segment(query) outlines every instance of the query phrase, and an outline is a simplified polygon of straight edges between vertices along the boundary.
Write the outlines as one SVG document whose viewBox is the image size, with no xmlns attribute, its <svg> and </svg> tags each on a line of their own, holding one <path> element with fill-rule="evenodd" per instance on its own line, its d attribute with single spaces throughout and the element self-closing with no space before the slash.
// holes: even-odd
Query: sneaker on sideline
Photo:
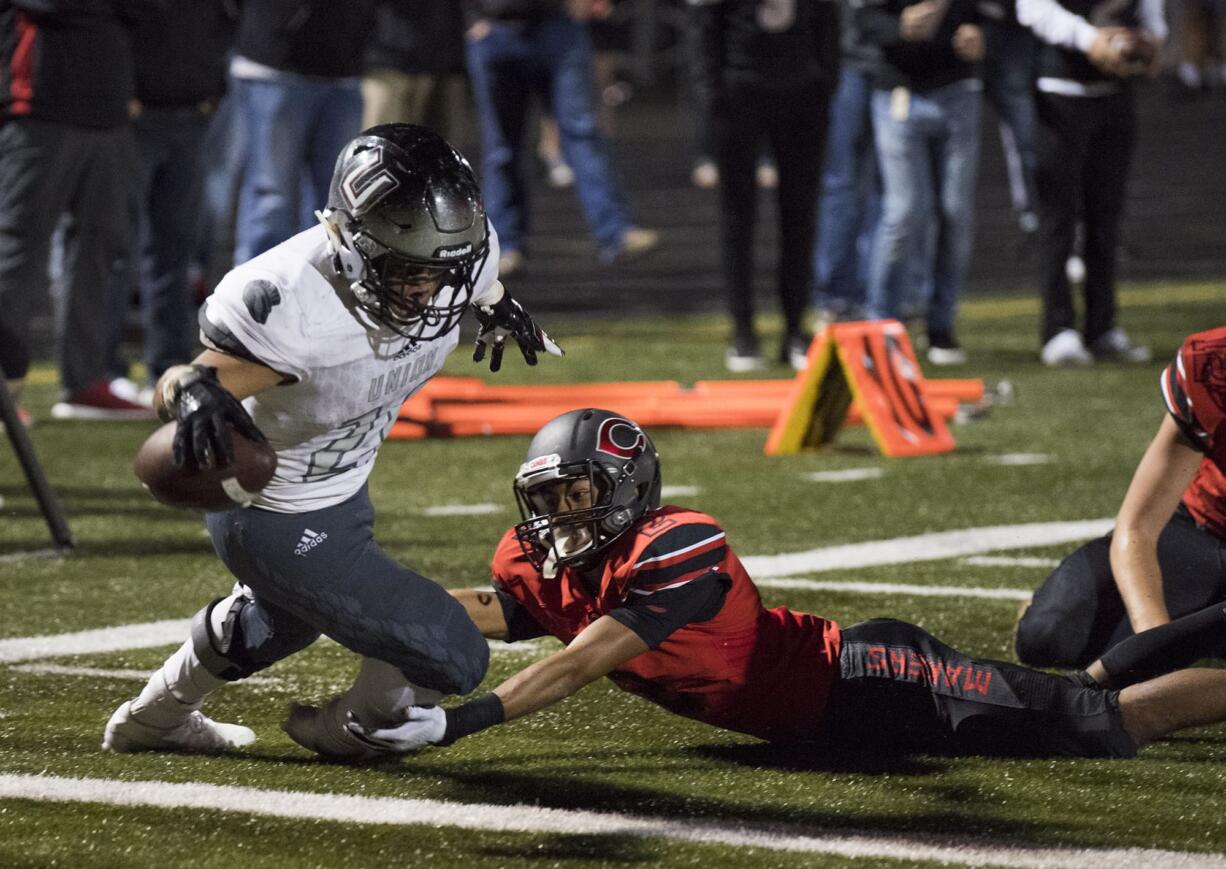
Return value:
<svg viewBox="0 0 1226 869">
<path fill-rule="evenodd" d="M 802 371 L 808 368 L 808 351 L 813 339 L 811 335 L 800 333 L 786 336 L 781 346 L 780 353 L 780 362 L 789 365 L 794 371 Z"/>
<path fill-rule="evenodd" d="M 929 338 L 927 353 L 927 360 L 934 365 L 941 366 L 964 365 L 967 361 L 967 354 L 952 335 L 942 334 L 931 334 Z"/>
<path fill-rule="evenodd" d="M 659 245 L 660 236 L 657 230 L 640 227 L 632 226 L 623 234 L 620 244 L 617 248 L 601 251 L 600 260 L 607 265 L 633 261 L 641 258 L 655 251 Z"/>
<path fill-rule="evenodd" d="M 559 158 L 550 158 L 544 161 L 546 172 L 546 179 L 548 186 L 554 189 L 567 189 L 573 186 L 575 182 L 575 175 L 571 166 Z"/>
<path fill-rule="evenodd" d="M 72 393 L 52 406 L 51 413 L 53 419 L 105 421 L 154 419 L 152 408 L 139 402 L 139 388 L 125 377 L 112 380 L 99 380 L 82 389 Z"/>
<path fill-rule="evenodd" d="M 214 722 L 197 710 L 190 712 L 182 723 L 170 728 L 155 727 L 137 720 L 131 712 L 131 701 L 126 701 L 112 715 L 105 728 L 102 749 L 118 753 L 126 753 L 151 750 L 158 751 L 177 751 L 201 753 L 216 753 L 248 745 L 254 742 L 256 737 L 251 729 L 241 725 Z"/>
<path fill-rule="evenodd" d="M 1074 329 L 1066 328 L 1057 333 L 1044 344 L 1040 354 L 1040 358 L 1043 364 L 1050 367 L 1084 366 L 1093 363 L 1093 358 L 1085 345 L 1081 334 Z"/>
<path fill-rule="evenodd" d="M 710 160 L 700 160 L 694 164 L 690 176 L 690 182 L 694 187 L 707 190 L 717 188 L 720 180 L 719 171 L 714 162 Z"/>
<path fill-rule="evenodd" d="M 1094 340 L 1089 347 L 1089 351 L 1095 358 L 1104 360 L 1137 363 L 1147 362 L 1151 360 L 1153 354 L 1148 346 L 1137 345 L 1132 342 L 1125 330 L 1117 326 L 1109 330 Z"/>
<path fill-rule="evenodd" d="M 752 337 L 738 336 L 726 351 L 725 362 L 727 370 L 733 373 L 743 373 L 763 370 L 765 366 L 765 361 L 761 355 L 758 341 Z"/>
<path fill-rule="evenodd" d="M 758 164 L 755 174 L 755 178 L 758 188 L 765 190 L 773 190 L 777 188 L 779 184 L 779 175 L 777 167 L 772 162 L 763 162 Z"/>
</svg>

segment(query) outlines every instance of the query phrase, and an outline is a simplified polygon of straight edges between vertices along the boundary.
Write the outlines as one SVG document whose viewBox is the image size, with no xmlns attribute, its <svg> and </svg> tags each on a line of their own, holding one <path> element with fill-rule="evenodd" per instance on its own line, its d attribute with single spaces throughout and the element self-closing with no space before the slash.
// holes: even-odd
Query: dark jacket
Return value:
<svg viewBox="0 0 1226 869">
<path fill-rule="evenodd" d="M 707 102 L 718 98 L 725 85 L 741 83 L 783 88 L 823 81 L 833 87 L 837 82 L 840 54 L 839 4 L 833 0 L 811 0 L 794 4 L 792 18 L 777 24 L 761 20 L 758 0 L 706 0 L 690 5 L 690 16 L 695 47 L 695 88 L 700 100 Z"/>
<path fill-rule="evenodd" d="M 135 93 L 135 74 L 129 23 L 156 5 L 152 0 L 145 2 L 113 0 L 0 0 L 0 120 L 18 116 L 93 128 L 111 128 L 128 122 L 128 105 Z"/>
<path fill-rule="evenodd" d="M 365 69 L 381 67 L 394 69 L 406 73 L 454 73 L 463 71 L 465 63 L 464 31 L 465 21 L 462 6 L 453 0 L 379 0 L 374 31 L 365 54 Z"/>
<path fill-rule="evenodd" d="M 287 72 L 325 78 L 357 77 L 362 73 L 364 50 L 373 28 L 375 0 L 242 0 L 237 45 L 239 54 L 258 63 Z"/>
<path fill-rule="evenodd" d="M 194 105 L 218 99 L 225 91 L 228 54 L 233 45 L 238 13 L 237 0 L 176 0 L 173 10 L 159 9 L 143 17 L 134 30 L 137 98 L 145 105 L 157 107 Z"/>
<path fill-rule="evenodd" d="M 979 75 L 976 65 L 957 58 L 952 46 L 953 33 L 963 24 L 979 22 L 979 13 L 975 0 L 948 0 L 947 9 L 930 41 L 907 41 L 902 38 L 900 28 L 902 10 L 921 0 L 857 0 L 856 24 L 864 39 L 881 47 L 881 57 L 874 76 L 874 87 L 890 89 L 901 85 L 915 91 L 930 90 Z"/>
</svg>

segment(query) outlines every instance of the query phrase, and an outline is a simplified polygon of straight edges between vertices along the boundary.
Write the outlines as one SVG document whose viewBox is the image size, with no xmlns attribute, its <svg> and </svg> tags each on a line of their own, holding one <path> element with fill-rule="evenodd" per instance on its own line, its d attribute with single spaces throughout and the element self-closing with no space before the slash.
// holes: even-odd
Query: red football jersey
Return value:
<svg viewBox="0 0 1226 869">
<path fill-rule="evenodd" d="M 689 623 L 670 634 L 660 645 L 628 661 L 609 675 L 616 685 L 681 715 L 769 740 L 790 741 L 816 738 L 838 664 L 841 632 L 835 622 L 784 608 L 764 609 L 757 589 L 728 544 L 722 529 L 706 514 L 668 505 L 650 513 L 613 545 L 604 560 L 598 593 L 590 593 L 574 570 L 565 567 L 555 579 L 545 579 L 526 557 L 512 531 L 501 540 L 493 560 L 493 582 L 522 606 L 542 628 L 568 644 L 591 622 L 642 597 L 716 572 L 731 579 L 721 610 L 707 621 Z"/>
<path fill-rule="evenodd" d="M 1206 454 L 1195 477 L 1184 493 L 1182 501 L 1196 521 L 1217 537 L 1226 539 L 1226 326 L 1187 337 L 1176 357 L 1163 373 L 1161 380 L 1162 394 L 1168 410 L 1184 432 Z"/>
</svg>

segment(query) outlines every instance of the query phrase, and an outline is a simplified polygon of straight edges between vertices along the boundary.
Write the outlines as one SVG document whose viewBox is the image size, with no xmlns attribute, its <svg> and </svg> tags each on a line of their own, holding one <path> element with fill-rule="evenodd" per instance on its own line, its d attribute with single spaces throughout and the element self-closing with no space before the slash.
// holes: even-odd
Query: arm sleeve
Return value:
<svg viewBox="0 0 1226 869">
<path fill-rule="evenodd" d="M 491 306 L 497 303 L 505 293 L 505 289 L 498 279 L 498 264 L 501 256 L 499 238 L 491 223 L 488 227 L 488 252 L 474 281 L 474 289 L 470 304 L 474 306 Z"/>
<path fill-rule="evenodd" d="M 727 575 L 711 571 L 701 578 L 677 587 L 667 589 L 635 599 L 625 606 L 610 612 L 609 616 L 636 633 L 649 648 L 656 648 L 674 632 L 688 624 L 706 621 L 714 617 L 722 608 L 731 580 Z"/>
<path fill-rule="evenodd" d="M 1056 46 L 1074 49 L 1087 54 L 1096 35 L 1096 28 L 1085 19 L 1067 10 L 1056 0 L 1017 0 L 1017 16 L 1019 23 L 1029 28 L 1043 41 Z"/>
<path fill-rule="evenodd" d="M 507 626 L 507 635 L 504 642 L 511 643 L 545 636 L 549 634 L 512 595 L 501 589 L 495 589 Z"/>
</svg>

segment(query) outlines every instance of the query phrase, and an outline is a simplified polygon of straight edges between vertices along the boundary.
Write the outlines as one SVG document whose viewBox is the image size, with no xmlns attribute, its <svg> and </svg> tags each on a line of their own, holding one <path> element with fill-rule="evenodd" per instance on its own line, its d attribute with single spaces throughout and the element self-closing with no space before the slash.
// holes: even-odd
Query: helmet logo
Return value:
<svg viewBox="0 0 1226 869">
<path fill-rule="evenodd" d="M 622 418 L 611 417 L 602 422 L 597 434 L 596 450 L 624 460 L 634 459 L 642 453 L 646 446 L 646 436 L 634 423 Z"/>
<path fill-rule="evenodd" d="M 364 160 L 343 177 L 339 186 L 352 214 L 357 215 L 401 185 L 384 164 L 383 147 L 375 146 L 368 150 L 373 153 L 373 160 Z"/>
<path fill-rule="evenodd" d="M 471 242 L 465 242 L 464 244 L 451 247 L 440 247 L 435 252 L 435 257 L 441 259 L 451 259 L 464 257 L 470 255 L 473 249 Z"/>
</svg>

